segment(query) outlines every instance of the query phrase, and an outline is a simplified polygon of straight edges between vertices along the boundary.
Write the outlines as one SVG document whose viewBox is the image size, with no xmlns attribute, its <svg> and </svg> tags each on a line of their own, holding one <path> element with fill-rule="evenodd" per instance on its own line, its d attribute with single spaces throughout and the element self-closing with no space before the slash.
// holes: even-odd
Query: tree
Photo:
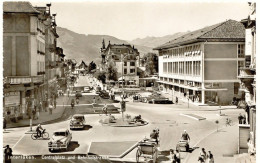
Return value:
<svg viewBox="0 0 260 163">
<path fill-rule="evenodd" d="M 89 63 L 89 67 L 87 68 L 89 68 L 89 72 L 91 72 L 91 71 L 96 69 L 96 65 L 93 61 Z"/>
<path fill-rule="evenodd" d="M 155 75 L 153 74 L 158 73 L 158 58 L 157 54 L 153 53 L 148 53 L 146 54 L 145 54 L 143 58 L 143 62 L 145 63 L 146 73 L 146 75 Z"/>
<path fill-rule="evenodd" d="M 113 62 L 111 60 L 109 63 L 108 61 L 108 66 L 106 71 L 107 73 L 107 79 L 110 80 L 114 80 L 114 81 L 118 80 L 118 73 L 116 68 Z"/>
<path fill-rule="evenodd" d="M 98 80 L 101 80 L 103 84 L 106 82 L 106 72 L 102 71 L 96 71 L 94 75 Z"/>
</svg>

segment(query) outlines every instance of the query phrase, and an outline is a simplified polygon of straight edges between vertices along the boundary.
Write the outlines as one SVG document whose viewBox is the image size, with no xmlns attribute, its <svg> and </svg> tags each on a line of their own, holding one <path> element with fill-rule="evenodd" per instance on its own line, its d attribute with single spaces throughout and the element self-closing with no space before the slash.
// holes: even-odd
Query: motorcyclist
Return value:
<svg viewBox="0 0 260 163">
<path fill-rule="evenodd" d="M 190 138 L 186 130 L 184 130 L 184 132 L 182 134 L 181 139 L 184 140 L 188 141 L 189 143 L 190 139 Z"/>
<path fill-rule="evenodd" d="M 40 137 L 43 130 L 43 129 L 41 125 L 42 124 L 38 124 L 37 128 L 36 126 L 37 137 Z"/>
</svg>

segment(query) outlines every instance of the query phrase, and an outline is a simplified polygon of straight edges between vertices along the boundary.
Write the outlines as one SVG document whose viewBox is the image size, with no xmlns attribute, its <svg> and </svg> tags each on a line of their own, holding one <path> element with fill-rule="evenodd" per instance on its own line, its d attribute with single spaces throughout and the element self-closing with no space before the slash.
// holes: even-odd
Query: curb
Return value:
<svg viewBox="0 0 260 163">
<path fill-rule="evenodd" d="M 205 117 L 197 118 L 193 116 L 188 115 L 186 114 L 180 113 L 180 115 L 188 117 L 199 121 L 202 120 L 206 120 L 206 118 Z"/>
</svg>

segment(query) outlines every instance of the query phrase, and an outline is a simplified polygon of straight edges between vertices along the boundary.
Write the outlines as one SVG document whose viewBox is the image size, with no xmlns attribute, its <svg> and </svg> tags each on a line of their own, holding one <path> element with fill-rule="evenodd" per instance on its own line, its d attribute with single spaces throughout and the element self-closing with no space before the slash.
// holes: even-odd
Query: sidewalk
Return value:
<svg viewBox="0 0 260 163">
<path fill-rule="evenodd" d="M 197 147 L 192 153 L 188 154 L 186 158 L 182 161 L 185 163 L 193 162 L 197 162 L 198 161 L 198 157 L 201 150 L 201 148 L 205 148 L 205 152 L 211 151 L 214 157 L 215 162 L 228 163 L 235 163 L 235 159 L 234 155 L 236 155 L 238 151 L 237 152 L 238 144 L 238 128 L 237 124 L 232 126 L 224 127 L 217 132 L 218 131 L 216 131 L 209 135 L 204 139 L 203 139 L 199 142 L 193 147 Z"/>
<path fill-rule="evenodd" d="M 57 101 L 57 105 L 56 109 L 53 109 L 52 114 L 49 113 L 49 109 L 46 113 L 45 111 L 40 112 L 40 114 L 39 119 L 35 120 L 32 121 L 33 125 L 35 125 L 41 123 L 46 123 L 46 122 L 54 120 L 60 118 L 64 112 L 65 108 L 65 106 L 63 108 L 63 104 L 66 105 L 70 100 L 69 101 L 69 97 L 65 96 L 62 96 L 58 97 L 56 101 Z M 16 123 L 10 122 L 12 123 L 7 123 L 7 128 L 24 127 L 26 127 L 30 125 L 30 119 L 26 118 L 22 120 L 20 120 Z"/>
</svg>

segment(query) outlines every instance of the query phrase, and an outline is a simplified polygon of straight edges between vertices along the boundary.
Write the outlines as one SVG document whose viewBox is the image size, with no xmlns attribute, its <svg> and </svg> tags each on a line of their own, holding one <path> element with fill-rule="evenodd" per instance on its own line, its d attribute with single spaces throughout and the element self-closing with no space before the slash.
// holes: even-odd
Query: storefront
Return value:
<svg viewBox="0 0 260 163">
<path fill-rule="evenodd" d="M 4 109 L 3 113 L 5 118 L 8 120 L 6 121 L 11 121 L 15 122 L 20 119 L 22 118 L 22 113 L 21 100 L 21 96 L 19 91 L 12 91 L 14 92 L 9 92 L 4 94 Z"/>
</svg>

